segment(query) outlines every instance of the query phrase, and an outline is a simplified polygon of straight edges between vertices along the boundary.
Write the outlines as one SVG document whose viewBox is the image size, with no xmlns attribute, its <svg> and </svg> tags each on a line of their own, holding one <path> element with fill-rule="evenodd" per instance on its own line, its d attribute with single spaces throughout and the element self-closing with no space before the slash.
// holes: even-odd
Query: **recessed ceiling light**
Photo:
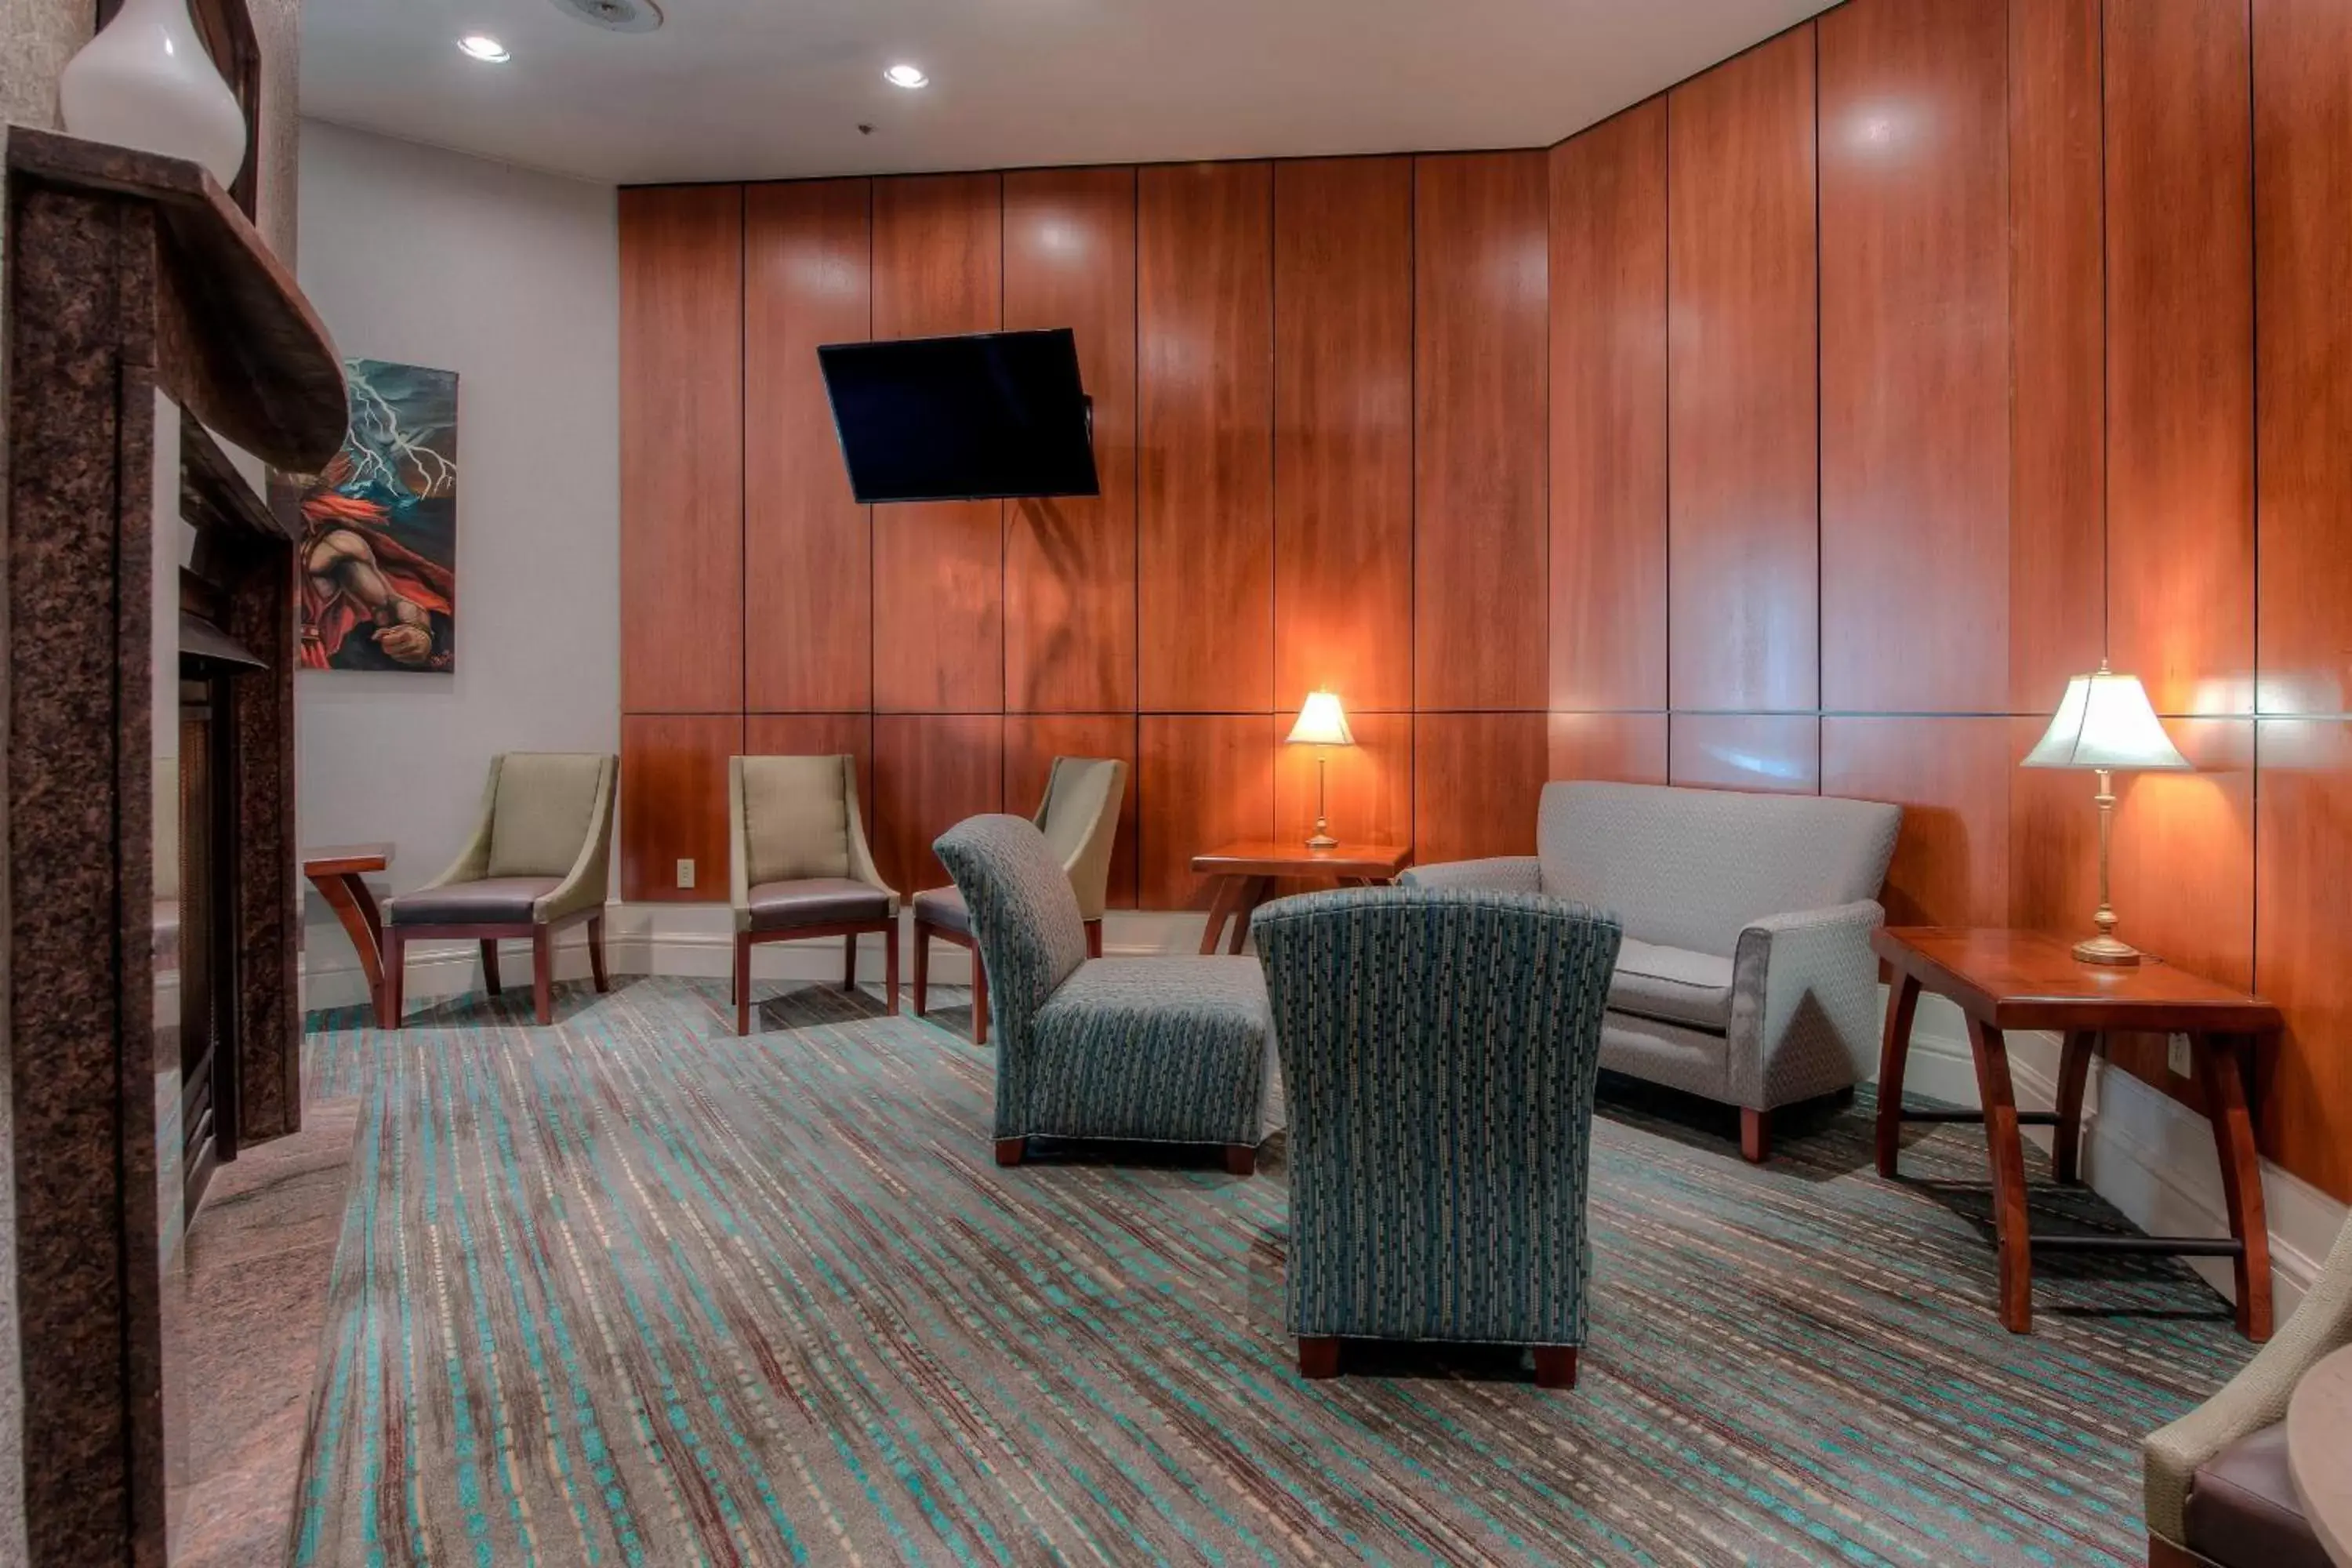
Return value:
<svg viewBox="0 0 2352 1568">
<path fill-rule="evenodd" d="M 888 67 L 883 73 L 884 79 L 894 86 L 909 89 L 920 89 L 928 85 L 929 78 L 919 67 L 909 63 L 899 63 Z"/>
<path fill-rule="evenodd" d="M 510 52 L 498 38 L 486 35 L 476 34 L 467 36 L 459 40 L 458 45 L 461 50 L 472 58 L 488 63 L 504 63 L 511 59 Z"/>
</svg>

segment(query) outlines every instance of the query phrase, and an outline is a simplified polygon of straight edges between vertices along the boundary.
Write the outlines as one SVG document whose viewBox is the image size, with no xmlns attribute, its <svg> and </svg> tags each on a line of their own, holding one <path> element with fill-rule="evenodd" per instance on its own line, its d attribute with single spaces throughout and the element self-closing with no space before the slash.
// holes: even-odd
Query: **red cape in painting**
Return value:
<svg viewBox="0 0 2352 1568">
<path fill-rule="evenodd" d="M 383 574 L 402 596 L 429 613 L 454 614 L 454 573 L 402 544 L 386 528 L 386 510 L 378 503 L 324 489 L 303 498 L 300 509 L 311 536 L 340 527 L 365 539 Z M 366 613 L 339 591 L 323 589 L 307 570 L 301 575 L 304 619 L 299 658 L 305 668 L 327 669 L 346 638 L 370 620 Z"/>
</svg>

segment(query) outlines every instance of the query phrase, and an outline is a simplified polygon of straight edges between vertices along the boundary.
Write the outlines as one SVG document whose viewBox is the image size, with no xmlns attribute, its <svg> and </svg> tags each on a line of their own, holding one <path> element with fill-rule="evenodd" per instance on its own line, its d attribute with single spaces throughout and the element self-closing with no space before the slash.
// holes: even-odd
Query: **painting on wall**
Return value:
<svg viewBox="0 0 2352 1568">
<path fill-rule="evenodd" d="M 350 404 L 349 427 L 342 448 L 318 475 L 275 475 L 272 499 L 279 515 L 299 529 L 301 571 L 300 665 L 309 669 L 448 672 L 455 669 L 457 375 L 453 372 L 368 359 L 345 361 Z"/>
</svg>

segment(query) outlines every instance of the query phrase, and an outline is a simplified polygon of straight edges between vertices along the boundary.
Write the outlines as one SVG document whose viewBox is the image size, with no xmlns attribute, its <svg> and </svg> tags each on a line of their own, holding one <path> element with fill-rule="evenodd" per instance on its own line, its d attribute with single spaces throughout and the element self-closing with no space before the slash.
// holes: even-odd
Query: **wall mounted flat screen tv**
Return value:
<svg viewBox="0 0 2352 1568">
<path fill-rule="evenodd" d="M 860 503 L 1096 495 L 1100 489 L 1091 445 L 1091 404 L 1082 388 L 1073 331 L 1059 329 L 820 346 L 818 353 L 855 496 Z"/>
</svg>

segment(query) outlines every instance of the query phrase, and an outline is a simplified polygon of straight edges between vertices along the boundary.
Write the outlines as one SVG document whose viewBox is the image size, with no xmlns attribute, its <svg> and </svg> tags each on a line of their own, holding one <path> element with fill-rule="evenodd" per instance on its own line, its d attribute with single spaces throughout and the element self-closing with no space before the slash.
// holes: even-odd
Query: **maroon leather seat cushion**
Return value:
<svg viewBox="0 0 2352 1568">
<path fill-rule="evenodd" d="M 2304 1515 L 2291 1478 L 2285 1426 L 2282 1423 L 2261 1429 L 2228 1447 L 2194 1473 L 2184 1520 L 2187 1546 L 2225 1568 L 2331 1568 L 2330 1562 Z"/>
<path fill-rule="evenodd" d="M 396 895 L 386 907 L 389 919 L 394 925 L 476 924 L 507 924 L 530 921 L 535 902 L 562 884 L 558 878 L 511 877 L 457 883 Z"/>
<path fill-rule="evenodd" d="M 889 895 L 866 883 L 849 879 L 822 878 L 761 883 L 747 890 L 751 929 L 756 931 L 779 931 L 885 919 L 889 913 Z"/>
<path fill-rule="evenodd" d="M 914 908 L 918 919 L 950 931 L 968 933 L 971 931 L 970 912 L 960 891 L 952 888 L 923 890 L 915 896 Z"/>
</svg>

